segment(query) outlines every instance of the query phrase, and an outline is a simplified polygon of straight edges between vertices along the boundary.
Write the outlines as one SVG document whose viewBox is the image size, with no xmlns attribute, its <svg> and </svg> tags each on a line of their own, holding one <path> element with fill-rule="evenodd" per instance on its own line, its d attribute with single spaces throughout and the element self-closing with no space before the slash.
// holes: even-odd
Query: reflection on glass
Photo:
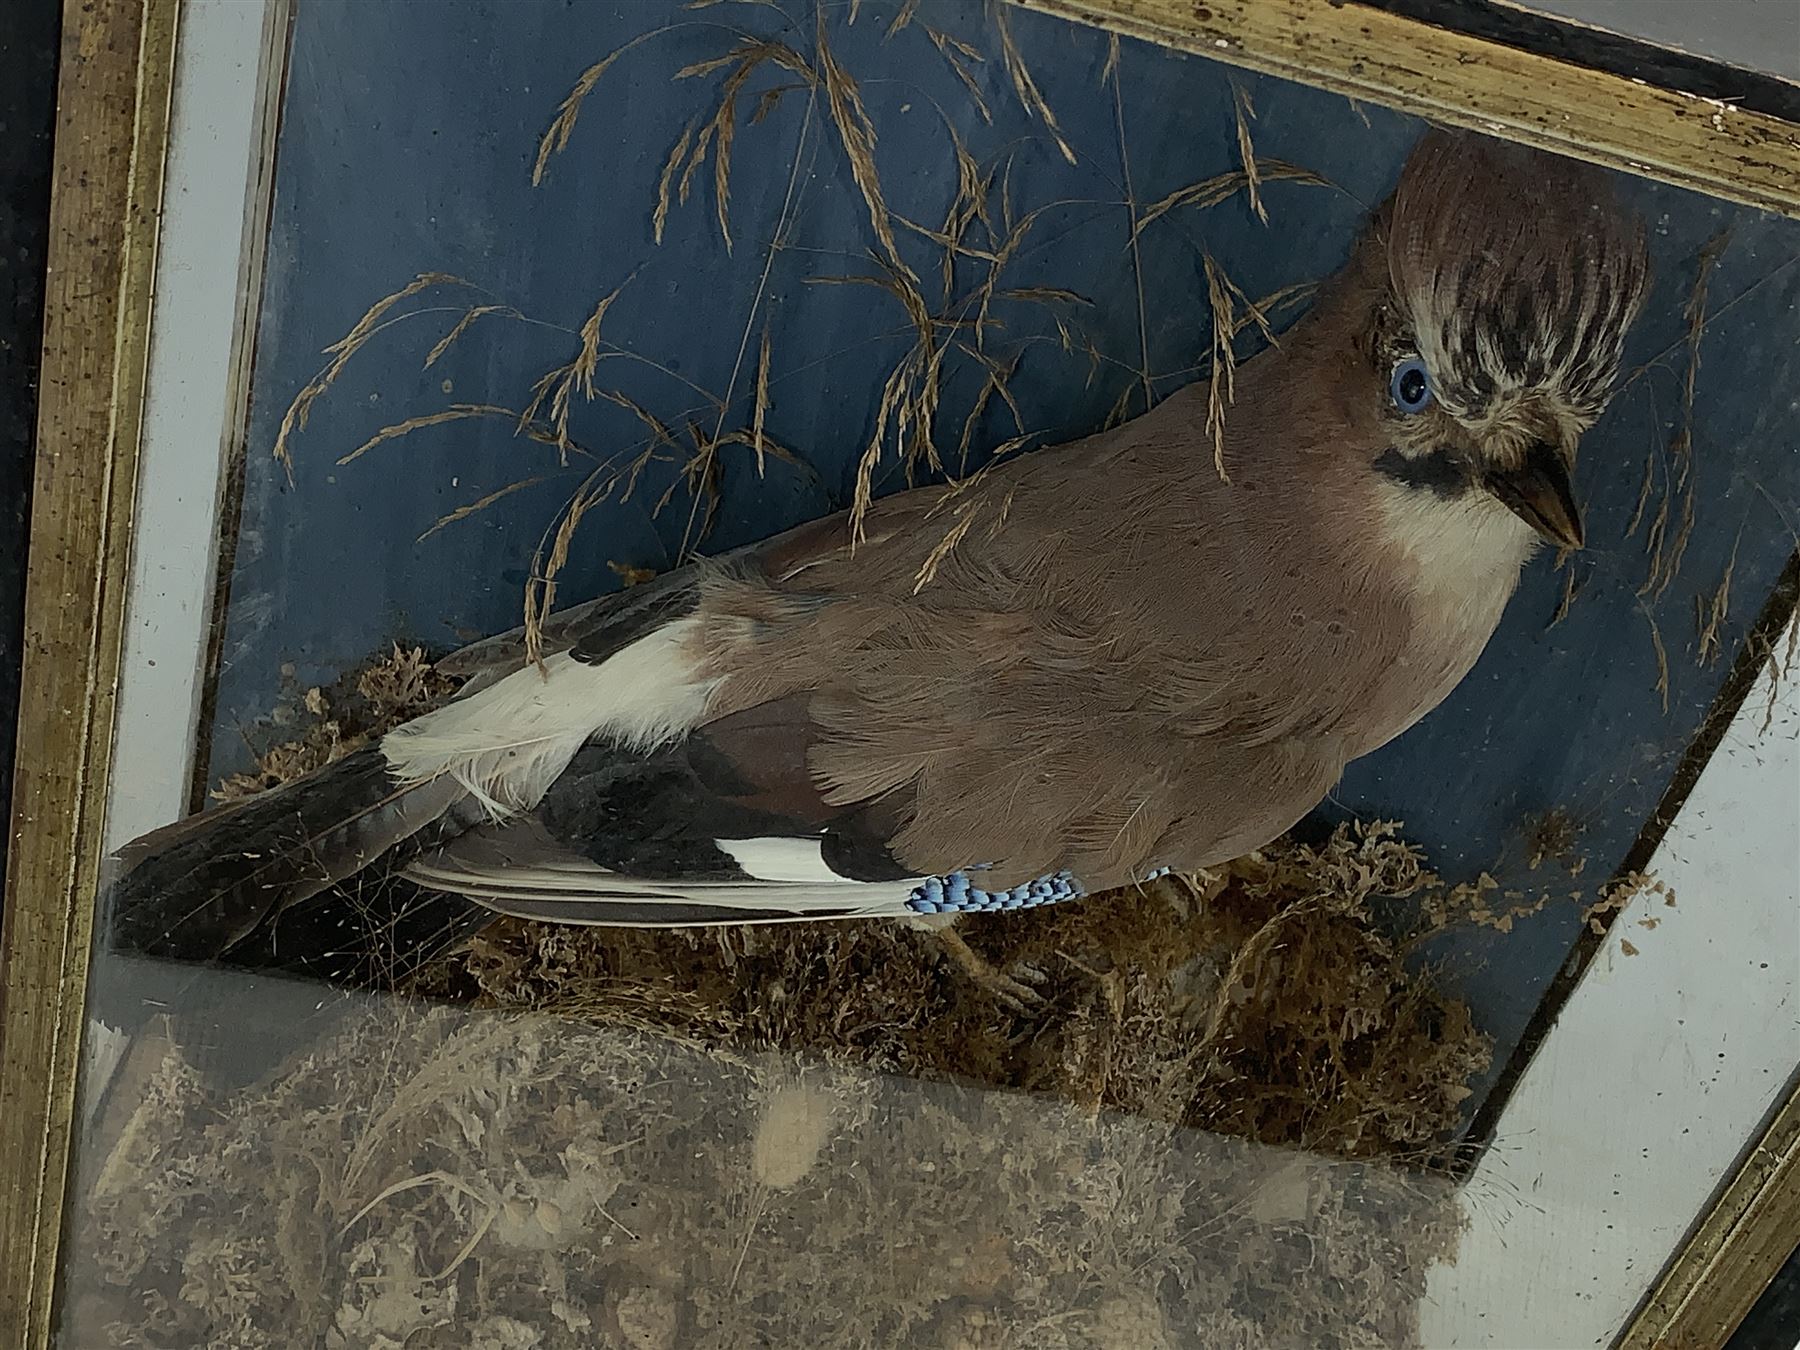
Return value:
<svg viewBox="0 0 1800 1350">
<path fill-rule="evenodd" d="M 486 937 L 466 965 L 495 1002 L 552 1001 L 571 1013 L 505 1016 L 318 995 L 219 972 L 206 980 L 219 1019 L 187 1044 L 159 1019 L 136 1040 L 87 1146 L 64 1325 L 69 1344 L 288 1346 L 947 1346 L 1401 1345 L 1411 1340 L 1426 1266 L 1451 1254 L 1461 1224 L 1450 1177 L 1423 1164 L 1484 1044 L 1436 998 L 1395 978 L 1356 920 L 1338 913 L 1283 925 L 1290 975 L 1319 960 L 1347 962 L 1303 997 L 1283 998 L 1234 965 L 1223 941 L 1266 903 L 1246 899 L 1241 913 L 1167 956 L 1095 976 L 1088 964 L 1151 954 L 1067 921 L 1031 937 L 1059 1011 L 1034 1025 L 994 1016 L 980 994 L 960 995 L 914 937 L 866 928 L 781 935 L 638 936 L 597 944 L 563 930 Z M 1162 882 L 1135 941 L 1191 931 L 1186 889 Z M 239 1089 L 208 1070 L 220 1037 L 270 1056 Z M 1346 1157 L 1256 1144 L 1315 1133 L 1315 1105 Z M 1289 1072 L 1266 1073 L 1277 1047 Z"/>
</svg>

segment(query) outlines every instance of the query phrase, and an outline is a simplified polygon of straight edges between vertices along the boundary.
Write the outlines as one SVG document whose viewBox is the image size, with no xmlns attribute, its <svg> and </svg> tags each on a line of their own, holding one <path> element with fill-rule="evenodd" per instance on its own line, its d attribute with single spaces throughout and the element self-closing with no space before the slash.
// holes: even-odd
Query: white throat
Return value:
<svg viewBox="0 0 1800 1350">
<path fill-rule="evenodd" d="M 1516 586 L 1521 569 L 1539 543 L 1538 534 L 1490 494 L 1477 488 L 1449 498 L 1396 482 L 1381 481 L 1377 486 L 1383 536 L 1414 564 L 1413 584 L 1423 611 L 1454 628 L 1492 630 Z"/>
</svg>

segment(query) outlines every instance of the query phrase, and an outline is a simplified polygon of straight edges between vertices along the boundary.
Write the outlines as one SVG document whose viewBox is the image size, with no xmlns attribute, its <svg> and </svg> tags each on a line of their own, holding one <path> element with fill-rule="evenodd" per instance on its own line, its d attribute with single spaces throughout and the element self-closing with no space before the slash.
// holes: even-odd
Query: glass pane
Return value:
<svg viewBox="0 0 1800 1350">
<path fill-rule="evenodd" d="M 1023 11 L 965 3 L 639 7 L 297 0 L 283 55 L 267 232 L 253 231 L 246 427 L 224 475 L 216 579 L 191 566 L 184 648 L 154 561 L 204 532 L 146 532 L 120 736 L 175 735 L 197 769 L 181 786 L 168 757 L 120 755 L 116 842 L 202 803 L 242 824 L 107 913 L 63 1301 L 64 1343 L 399 1346 L 1186 1346 L 1483 1343 L 1480 1306 L 1446 1334 L 1440 1279 L 1465 1233 L 1533 1202 L 1478 1170 L 1528 1059 L 1592 957 L 1627 958 L 1673 927 L 1660 835 L 1781 628 L 1777 596 L 1800 516 L 1796 223 L 1616 174 L 1610 189 L 1645 229 L 1651 276 L 1609 406 L 1582 438 L 1574 478 L 1588 547 L 1534 558 L 1476 664 L 1419 723 L 1326 779 L 1289 815 L 1246 807 L 1323 739 L 1382 741 L 1350 699 L 1340 727 L 1248 702 L 1208 723 L 1219 651 L 1260 651 L 1244 686 L 1293 684 L 1267 628 L 1359 617 L 1255 612 L 1266 574 L 1309 566 L 1306 533 L 1259 526 L 1250 494 L 1315 494 L 1342 461 L 1427 499 L 1490 487 L 1431 480 L 1434 453 L 1402 415 L 1452 416 L 1427 335 L 1397 341 L 1379 304 L 1328 348 L 1304 336 L 1426 129 L 1414 118 Z M 557 719 L 621 686 L 569 687 L 581 603 L 630 590 L 620 643 L 689 614 L 680 568 L 919 485 L 949 483 L 913 515 L 874 515 L 864 558 L 914 558 L 890 590 L 890 703 L 816 715 L 814 745 L 782 720 L 644 754 L 574 748 L 529 837 L 495 834 L 478 798 L 444 777 L 400 851 L 348 875 L 390 844 L 382 734 L 544 655 Z M 921 744 L 907 791 L 936 773 L 978 782 L 941 837 L 983 813 L 1003 825 L 1092 774 L 1085 858 L 1125 848 L 1145 818 L 1242 817 L 1238 853 L 1053 905 L 1088 882 L 1055 845 L 1011 909 L 928 929 L 908 919 L 962 890 L 918 884 L 889 787 L 817 800 L 833 741 L 889 720 Z M 1183 470 L 1163 483 L 1075 474 L 1054 511 L 1014 504 L 1009 465 L 1096 432 L 1084 455 L 1121 455 L 1149 408 L 1182 410 Z M 820 906 L 821 867 L 881 919 L 667 928 L 535 922 L 547 887 L 563 915 L 641 917 L 684 887 L 760 880 L 759 912 Z M 1071 622 L 1059 647 L 1071 553 L 1102 577 L 1138 569 L 1169 553 L 1119 611 L 1189 626 L 1156 664 Z M 1008 640 L 1082 671 L 996 779 L 981 717 L 934 721 L 945 701 L 1042 697 L 1041 667 L 994 659 Z M 1746 1140 L 1795 1058 L 1732 1046 L 1719 1137 Z M 1575 311 L 1575 264 L 1512 278 L 1502 330 Z M 481 903 L 420 884 L 454 838 L 487 834 Z M 1676 1239 L 1599 1280 L 1604 1335 L 1616 1331 Z M 1467 474 L 1513 473 L 1530 447 L 1463 408 L 1444 445 L 1513 456 Z M 1732 977 L 1751 1007 L 1778 1006 L 1800 960 L 1792 948 Z M 1009 534 L 1007 560 L 1060 553 L 1066 588 L 1025 603 L 1034 577 L 980 566 Z M 1779 890 L 1706 895 L 1741 936 L 1780 912 Z M 149 691 L 170 668 L 199 668 L 192 737 Z M 1225 728 L 1235 755 L 1198 796 L 1175 767 Z M 1129 748 L 1145 707 L 1180 706 L 1131 762 L 1084 707 L 1098 699 Z M 888 640 L 868 617 L 814 652 L 822 670 Z M 266 855 L 274 882 L 207 889 L 215 864 Z M 1182 560 L 1234 530 L 1224 582 Z M 526 622 L 492 668 L 455 649 Z M 303 843 L 340 876 L 303 886 L 289 862 Z M 198 17 L 185 40 L 190 89 L 216 21 Z M 1354 660 L 1320 660 L 1313 687 L 1359 678 Z M 1536 433 L 1555 440 L 1584 416 L 1565 400 Z M 1593 1109 L 1559 1122 L 1571 1140 L 1606 1132 Z M 655 665 L 635 698 L 667 698 L 670 666 Z M 1458 578 L 1474 534 L 1432 555 Z M 1492 1307 L 1533 1305 L 1518 1282 L 1488 1292 Z M 186 857 L 166 834 L 131 859 Z M 1600 223 L 1567 253 L 1602 257 Z M 941 873 L 1007 860 L 958 854 Z"/>
</svg>

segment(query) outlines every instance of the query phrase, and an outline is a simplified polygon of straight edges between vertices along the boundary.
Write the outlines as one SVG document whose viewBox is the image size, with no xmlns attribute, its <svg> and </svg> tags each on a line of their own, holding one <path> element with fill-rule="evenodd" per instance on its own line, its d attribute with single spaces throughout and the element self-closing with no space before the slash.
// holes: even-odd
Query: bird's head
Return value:
<svg viewBox="0 0 1800 1350">
<path fill-rule="evenodd" d="M 1486 493 L 1558 547 L 1580 547 L 1584 532 L 1570 481 L 1578 438 L 1600 415 L 1614 389 L 1625 335 L 1640 308 L 1648 270 L 1642 227 L 1615 203 L 1604 176 L 1585 165 L 1480 137 L 1433 130 L 1415 148 L 1369 239 L 1375 311 L 1362 345 L 1373 370 L 1385 442 L 1376 469 L 1410 489 L 1448 499 Z"/>
</svg>

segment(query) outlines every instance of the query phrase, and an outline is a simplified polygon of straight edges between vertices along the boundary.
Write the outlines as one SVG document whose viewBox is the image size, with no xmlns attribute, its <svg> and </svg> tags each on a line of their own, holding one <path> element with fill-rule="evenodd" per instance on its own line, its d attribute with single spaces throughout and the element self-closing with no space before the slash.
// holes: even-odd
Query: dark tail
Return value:
<svg viewBox="0 0 1800 1350">
<path fill-rule="evenodd" d="M 480 811 L 460 785 L 445 778 L 406 788 L 395 783 L 378 748 L 370 747 L 281 788 L 183 820 L 136 840 L 111 859 L 100 912 L 107 943 L 114 950 L 186 962 L 217 962 L 246 968 L 301 970 L 343 982 L 364 983 L 418 962 L 420 941 L 431 936 L 434 948 L 476 925 L 478 909 L 466 900 L 422 891 L 390 875 L 398 864 L 478 823 Z"/>
</svg>

